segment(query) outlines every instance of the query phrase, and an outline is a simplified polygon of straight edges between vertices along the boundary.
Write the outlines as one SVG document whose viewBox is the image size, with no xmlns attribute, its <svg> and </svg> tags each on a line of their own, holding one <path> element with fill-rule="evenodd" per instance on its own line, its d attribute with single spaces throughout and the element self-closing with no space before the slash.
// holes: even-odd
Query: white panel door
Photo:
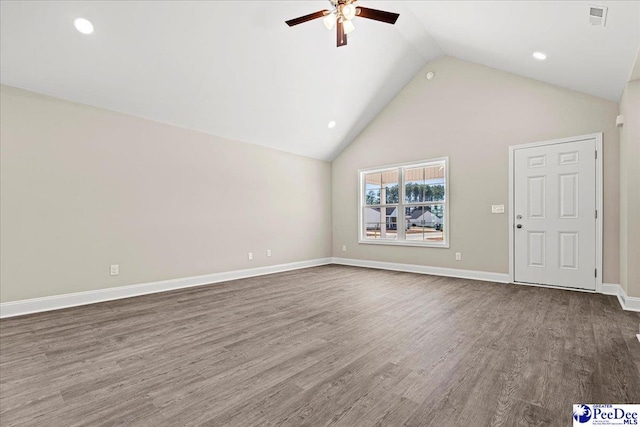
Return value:
<svg viewBox="0 0 640 427">
<path fill-rule="evenodd" d="M 518 149 L 514 150 L 514 213 L 514 265 L 514 280 L 518 282 L 559 286 L 595 290 L 596 246 L 596 139 L 589 139 L 580 141 Z"/>
</svg>

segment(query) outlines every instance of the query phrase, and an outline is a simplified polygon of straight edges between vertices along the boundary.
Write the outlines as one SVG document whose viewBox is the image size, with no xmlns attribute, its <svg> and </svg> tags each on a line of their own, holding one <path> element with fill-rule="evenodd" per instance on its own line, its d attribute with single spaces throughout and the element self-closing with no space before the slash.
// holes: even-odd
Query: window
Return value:
<svg viewBox="0 0 640 427">
<path fill-rule="evenodd" d="M 360 198 L 359 205 L 360 243 L 442 247 L 448 247 L 448 157 L 421 162 L 370 169 L 360 171 Z"/>
</svg>

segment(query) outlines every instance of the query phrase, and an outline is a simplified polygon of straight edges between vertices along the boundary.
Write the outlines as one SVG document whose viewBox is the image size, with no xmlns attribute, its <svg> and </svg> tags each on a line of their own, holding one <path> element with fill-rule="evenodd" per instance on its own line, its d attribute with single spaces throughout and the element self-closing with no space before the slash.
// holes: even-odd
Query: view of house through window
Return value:
<svg viewBox="0 0 640 427">
<path fill-rule="evenodd" d="M 448 228 L 447 219 L 447 158 L 423 162 L 360 172 L 361 192 L 360 208 L 361 216 L 360 242 L 364 242 L 434 246 L 447 246 Z"/>
</svg>

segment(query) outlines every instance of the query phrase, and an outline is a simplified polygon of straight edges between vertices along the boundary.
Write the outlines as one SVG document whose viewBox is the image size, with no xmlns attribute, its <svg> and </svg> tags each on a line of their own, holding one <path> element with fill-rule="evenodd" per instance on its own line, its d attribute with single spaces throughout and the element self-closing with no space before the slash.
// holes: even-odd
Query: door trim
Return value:
<svg viewBox="0 0 640 427">
<path fill-rule="evenodd" d="M 598 212 L 598 216 L 596 220 L 596 260 L 595 264 L 598 271 L 596 279 L 596 287 L 595 292 L 602 293 L 603 273 L 603 263 L 602 259 L 603 243 L 603 157 L 602 149 L 603 132 L 572 137 L 540 142 L 509 146 L 509 216 L 508 220 L 509 226 L 509 282 L 513 284 L 522 284 L 536 286 L 544 286 L 534 284 L 515 282 L 514 277 L 515 272 L 514 241 L 515 237 L 514 230 L 515 225 L 513 216 L 514 208 L 515 189 L 514 182 L 514 159 L 516 150 L 528 148 L 567 143 L 595 139 L 597 155 L 595 164 L 596 170 L 596 208 Z M 552 287 L 562 289 L 581 290 L 558 286 Z"/>
</svg>

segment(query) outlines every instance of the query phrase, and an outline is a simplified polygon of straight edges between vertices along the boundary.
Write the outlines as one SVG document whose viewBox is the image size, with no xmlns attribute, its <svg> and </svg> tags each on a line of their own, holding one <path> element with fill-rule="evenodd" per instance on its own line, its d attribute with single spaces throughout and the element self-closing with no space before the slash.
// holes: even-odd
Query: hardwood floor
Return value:
<svg viewBox="0 0 640 427">
<path fill-rule="evenodd" d="M 339 266 L 325 266 L 9 319 L 0 321 L 0 425 L 5 426 L 103 426 L 120 425 L 153 426 L 219 425 L 462 426 L 571 426 L 572 403 L 640 403 L 640 344 L 635 336 L 640 322 L 640 313 L 624 312 L 612 296 Z"/>
</svg>

